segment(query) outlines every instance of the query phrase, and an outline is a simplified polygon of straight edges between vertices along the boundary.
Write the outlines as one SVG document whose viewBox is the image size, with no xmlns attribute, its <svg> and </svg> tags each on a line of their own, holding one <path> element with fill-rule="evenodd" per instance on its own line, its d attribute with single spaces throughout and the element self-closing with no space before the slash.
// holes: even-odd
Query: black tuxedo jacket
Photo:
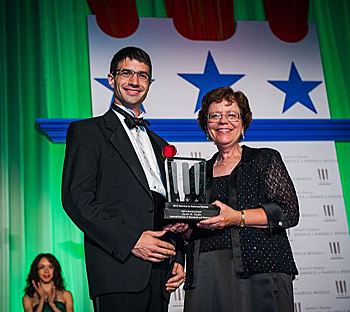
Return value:
<svg viewBox="0 0 350 312">
<path fill-rule="evenodd" d="M 152 195 L 144 172 L 132 145 L 119 119 L 113 111 L 109 110 L 104 116 L 71 123 L 67 132 L 65 161 L 63 172 L 62 197 L 63 206 L 66 212 L 73 221 L 84 233 L 85 252 L 90 294 L 90 298 L 103 294 L 113 292 L 137 292 L 145 288 L 150 278 L 152 264 L 133 255 L 131 251 L 144 230 L 153 230 L 154 214 L 154 204 Z M 162 147 L 168 143 L 151 131 L 147 129 L 161 172 L 163 181 L 165 181 L 162 153 Z"/>
</svg>

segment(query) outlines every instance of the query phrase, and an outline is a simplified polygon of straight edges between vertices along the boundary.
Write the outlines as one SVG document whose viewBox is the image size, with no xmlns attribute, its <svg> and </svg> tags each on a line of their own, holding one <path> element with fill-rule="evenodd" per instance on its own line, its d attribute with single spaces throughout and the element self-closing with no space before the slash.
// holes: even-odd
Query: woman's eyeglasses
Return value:
<svg viewBox="0 0 350 312">
<path fill-rule="evenodd" d="M 216 123 L 220 121 L 224 115 L 228 121 L 231 122 L 236 122 L 241 118 L 241 114 L 239 113 L 233 112 L 229 112 L 224 114 L 218 113 L 214 113 L 208 114 L 208 121 L 211 122 L 216 122 Z"/>
</svg>

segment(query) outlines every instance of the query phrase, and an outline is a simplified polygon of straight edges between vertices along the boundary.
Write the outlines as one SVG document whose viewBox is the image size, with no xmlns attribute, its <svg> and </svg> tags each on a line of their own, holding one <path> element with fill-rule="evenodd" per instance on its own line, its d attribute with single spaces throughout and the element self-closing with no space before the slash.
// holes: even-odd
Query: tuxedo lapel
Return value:
<svg viewBox="0 0 350 312">
<path fill-rule="evenodd" d="M 106 129 L 107 128 L 111 133 L 109 139 L 111 143 L 115 149 L 120 155 L 122 157 L 126 164 L 134 174 L 137 179 L 149 194 L 152 196 L 149 187 L 146 176 L 144 172 L 141 164 L 127 134 L 124 129 L 119 119 L 111 109 L 104 115 Z"/>
</svg>

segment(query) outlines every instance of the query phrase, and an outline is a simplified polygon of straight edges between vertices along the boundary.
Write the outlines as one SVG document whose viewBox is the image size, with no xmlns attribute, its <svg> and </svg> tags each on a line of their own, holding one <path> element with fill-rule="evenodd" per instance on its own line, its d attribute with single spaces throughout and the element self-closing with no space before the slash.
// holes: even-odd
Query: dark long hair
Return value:
<svg viewBox="0 0 350 312">
<path fill-rule="evenodd" d="M 36 286 L 39 281 L 38 269 L 38 265 L 41 259 L 43 258 L 47 258 L 52 265 L 54 269 L 53 278 L 53 282 L 56 289 L 57 290 L 61 291 L 65 290 L 65 287 L 61 271 L 61 267 L 56 257 L 49 253 L 40 253 L 42 254 L 38 254 L 31 265 L 30 270 L 28 277 L 26 281 L 26 286 L 24 290 L 25 294 L 29 296 L 29 297 L 33 297 L 35 292 L 35 289 L 31 281 L 35 281 Z"/>
</svg>

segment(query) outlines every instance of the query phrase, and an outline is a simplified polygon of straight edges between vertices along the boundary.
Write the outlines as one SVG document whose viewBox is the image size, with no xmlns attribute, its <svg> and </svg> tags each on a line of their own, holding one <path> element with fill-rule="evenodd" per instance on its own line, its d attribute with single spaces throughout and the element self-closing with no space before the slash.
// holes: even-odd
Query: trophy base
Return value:
<svg viewBox="0 0 350 312">
<path fill-rule="evenodd" d="M 205 220 L 206 219 L 216 216 L 220 213 L 220 209 L 213 204 L 196 203 L 176 202 L 166 202 L 164 212 L 164 219 L 168 220 L 170 219 L 184 222 Z"/>
</svg>

